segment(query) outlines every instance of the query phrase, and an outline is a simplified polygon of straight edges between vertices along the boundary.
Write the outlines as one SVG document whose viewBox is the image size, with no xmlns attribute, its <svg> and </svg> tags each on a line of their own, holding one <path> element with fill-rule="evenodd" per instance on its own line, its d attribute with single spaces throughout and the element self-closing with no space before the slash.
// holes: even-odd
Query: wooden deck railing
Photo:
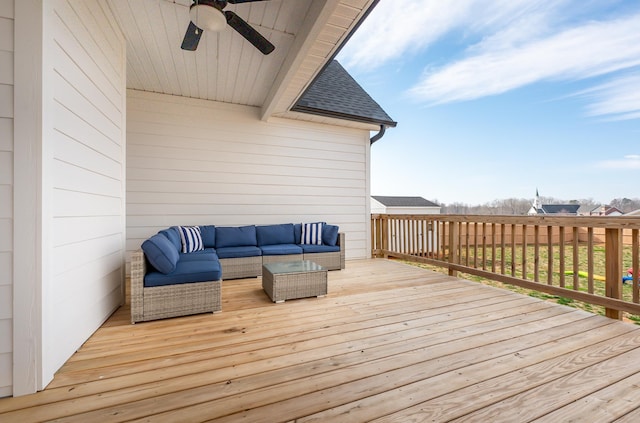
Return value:
<svg viewBox="0 0 640 423">
<path fill-rule="evenodd" d="M 640 289 L 638 285 L 638 272 L 640 268 L 640 218 L 628 217 L 471 216 L 457 215 L 390 215 L 374 214 L 372 218 L 372 256 L 377 257 L 392 257 L 444 267 L 452 277 L 461 272 L 603 307 L 608 317 L 620 319 L 623 311 L 640 316 Z M 627 269 L 634 269 L 632 278 L 627 273 Z"/>
</svg>

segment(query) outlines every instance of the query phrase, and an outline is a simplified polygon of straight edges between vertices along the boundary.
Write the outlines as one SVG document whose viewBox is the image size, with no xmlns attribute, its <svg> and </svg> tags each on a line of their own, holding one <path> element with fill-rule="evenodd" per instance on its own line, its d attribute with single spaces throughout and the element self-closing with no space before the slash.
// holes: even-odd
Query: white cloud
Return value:
<svg viewBox="0 0 640 423">
<path fill-rule="evenodd" d="M 340 59 L 348 67 L 375 68 L 389 61 L 398 59 L 407 54 L 416 52 L 432 43 L 452 28 L 457 26 L 468 16 L 472 0 L 456 0 L 456 7 L 452 7 L 448 2 L 438 1 L 428 1 L 399 2 L 388 0 L 382 0 L 350 40 L 340 54 Z"/>
<path fill-rule="evenodd" d="M 572 0 L 558 0 L 551 2 L 547 0 L 456 0 L 452 2 L 437 0 L 404 1 L 382 0 L 340 53 L 339 60 L 349 68 L 373 70 L 391 61 L 396 61 L 424 50 L 440 39 L 453 31 L 460 30 L 467 36 L 476 36 L 483 37 L 488 34 L 488 41 L 492 38 L 492 34 L 508 26 L 511 30 L 510 41 L 528 37 L 533 33 L 541 33 L 549 23 L 554 21 L 553 12 Z"/>
<path fill-rule="evenodd" d="M 625 155 L 623 159 L 605 160 L 597 163 L 597 167 L 606 169 L 627 170 L 640 170 L 640 155 L 636 154 Z"/>
<path fill-rule="evenodd" d="M 591 103 L 587 108 L 587 113 L 592 116 L 604 116 L 613 120 L 640 119 L 640 72 L 635 74 L 618 76 L 610 81 L 580 93 L 590 99 Z"/>
<path fill-rule="evenodd" d="M 580 79 L 604 74 L 640 65 L 640 15 L 604 22 L 593 22 L 515 47 L 509 47 L 492 50 L 485 46 L 480 53 L 428 73 L 409 92 L 418 99 L 434 104 L 473 99 L 485 96 L 499 94 L 525 85 L 544 80 L 559 80 Z M 503 39 L 501 46 L 506 45 Z"/>
</svg>

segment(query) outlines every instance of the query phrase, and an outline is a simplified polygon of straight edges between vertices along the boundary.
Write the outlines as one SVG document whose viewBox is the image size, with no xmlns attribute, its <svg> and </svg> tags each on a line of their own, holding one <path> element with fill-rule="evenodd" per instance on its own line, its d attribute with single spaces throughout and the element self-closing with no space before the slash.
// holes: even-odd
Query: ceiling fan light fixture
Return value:
<svg viewBox="0 0 640 423">
<path fill-rule="evenodd" d="M 196 26 L 204 30 L 219 32 L 223 30 L 227 24 L 226 18 L 222 11 L 213 6 L 202 4 L 193 4 L 190 9 L 190 19 Z"/>
</svg>

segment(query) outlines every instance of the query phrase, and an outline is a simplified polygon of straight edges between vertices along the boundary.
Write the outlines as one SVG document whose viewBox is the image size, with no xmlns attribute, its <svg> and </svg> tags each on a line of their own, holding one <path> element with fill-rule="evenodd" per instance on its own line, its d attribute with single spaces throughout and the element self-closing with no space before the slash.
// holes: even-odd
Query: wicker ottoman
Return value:
<svg viewBox="0 0 640 423">
<path fill-rule="evenodd" d="M 323 296 L 327 294 L 327 269 L 311 261 L 305 260 L 306 261 L 284 262 L 268 263 L 263 265 L 262 274 L 262 285 L 264 290 L 272 301 L 279 303 L 286 300 L 316 296 Z"/>
</svg>

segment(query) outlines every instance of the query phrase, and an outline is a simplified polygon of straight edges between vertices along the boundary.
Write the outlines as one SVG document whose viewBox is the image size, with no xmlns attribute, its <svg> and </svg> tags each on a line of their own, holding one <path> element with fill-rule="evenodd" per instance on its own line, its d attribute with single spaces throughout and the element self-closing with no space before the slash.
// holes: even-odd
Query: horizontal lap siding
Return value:
<svg viewBox="0 0 640 423">
<path fill-rule="evenodd" d="M 13 75 L 14 61 L 13 57 L 14 23 L 14 7 L 13 0 L 0 0 L 0 397 L 10 396 L 13 392 L 13 249 L 13 112 Z"/>
<path fill-rule="evenodd" d="M 316 221 L 320 220 L 338 224 L 347 234 L 347 258 L 362 258 L 368 255 L 366 239 L 369 219 L 367 215 L 368 189 L 368 131 L 273 118 L 268 122 L 259 120 L 258 109 L 129 90 L 127 112 L 127 253 L 138 248 L 147 237 L 170 225 L 193 224 L 237 225 Z"/>
<path fill-rule="evenodd" d="M 114 32 L 116 27 L 106 7 L 99 2 L 56 1 L 51 21 L 53 34 L 52 50 L 53 66 L 51 78 L 53 89 L 51 117 L 52 127 L 50 143 L 51 155 L 48 165 L 51 175 L 50 188 L 51 210 L 50 310 L 55 323 L 47 326 L 51 332 L 44 338 L 51 341 L 48 359 L 54 369 L 59 368 L 120 304 L 123 278 L 125 226 L 124 222 L 125 132 L 124 41 Z"/>
</svg>

